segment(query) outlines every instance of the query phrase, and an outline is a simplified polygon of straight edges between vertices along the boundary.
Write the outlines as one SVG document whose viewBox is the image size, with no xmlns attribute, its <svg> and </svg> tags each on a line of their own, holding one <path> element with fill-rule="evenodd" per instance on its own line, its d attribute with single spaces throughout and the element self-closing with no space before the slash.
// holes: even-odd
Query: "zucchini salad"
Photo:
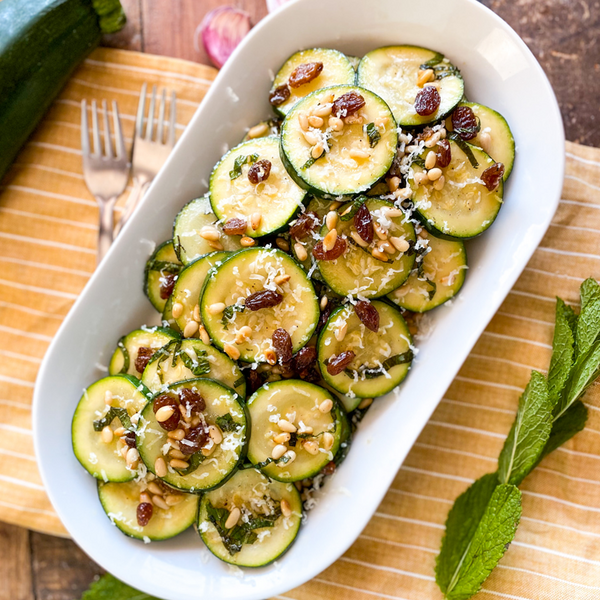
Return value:
<svg viewBox="0 0 600 600">
<path fill-rule="evenodd" d="M 172 238 L 157 247 L 145 265 L 145 294 L 162 317 L 162 326 L 142 326 L 118 340 L 106 376 L 85 389 L 72 421 L 73 448 L 78 461 L 97 480 L 100 502 L 111 522 L 125 534 L 147 542 L 175 537 L 193 524 L 208 549 L 218 558 L 236 566 L 259 567 L 274 561 L 292 545 L 307 512 L 316 504 L 315 493 L 343 461 L 358 423 L 375 398 L 390 392 L 406 378 L 416 351 L 412 341 L 422 315 L 454 297 L 464 284 L 468 264 L 464 241 L 483 233 L 494 221 L 503 203 L 503 185 L 513 166 L 515 144 L 506 120 L 493 109 L 467 100 L 460 70 L 439 52 L 413 46 L 390 46 L 373 50 L 360 59 L 332 49 L 317 48 L 294 53 L 276 74 L 268 98 L 276 116 L 252 126 L 238 145 L 228 151 L 212 169 L 208 193 L 185 204 L 175 219 Z"/>
</svg>

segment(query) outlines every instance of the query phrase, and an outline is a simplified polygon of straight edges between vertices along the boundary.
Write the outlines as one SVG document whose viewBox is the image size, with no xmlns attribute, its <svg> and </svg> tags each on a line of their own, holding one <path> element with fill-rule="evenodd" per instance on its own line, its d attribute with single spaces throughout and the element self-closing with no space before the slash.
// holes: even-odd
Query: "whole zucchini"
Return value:
<svg viewBox="0 0 600 600">
<path fill-rule="evenodd" d="M 116 32 L 125 24 L 125 16 L 119 0 L 1 0 L 0 8 L 0 178 L 5 174 L 16 155 L 77 66 L 99 43 L 102 34 Z"/>
</svg>

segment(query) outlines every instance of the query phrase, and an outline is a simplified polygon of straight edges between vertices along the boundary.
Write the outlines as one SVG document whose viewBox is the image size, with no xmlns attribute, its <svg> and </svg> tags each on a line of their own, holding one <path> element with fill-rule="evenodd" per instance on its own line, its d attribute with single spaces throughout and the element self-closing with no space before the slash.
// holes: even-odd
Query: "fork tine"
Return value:
<svg viewBox="0 0 600 600">
<path fill-rule="evenodd" d="M 145 104 L 147 89 L 147 84 L 148 83 L 144 82 L 141 90 L 136 120 L 136 126 L 135 137 L 142 137 L 143 133 L 143 129 L 145 108 Z"/>
<path fill-rule="evenodd" d="M 170 110 L 170 120 L 169 127 L 168 142 L 167 142 L 169 146 L 174 146 L 176 134 L 175 130 L 176 122 L 176 94 L 174 90 L 171 95 Z"/>
<path fill-rule="evenodd" d="M 100 136 L 98 119 L 97 104 L 95 100 L 92 100 L 92 134 L 93 138 L 94 150 L 93 155 L 101 156 L 102 152 L 100 142 Z"/>
<path fill-rule="evenodd" d="M 112 102 L 113 117 L 115 136 L 115 143 L 116 153 L 118 158 L 122 158 L 126 153 L 124 138 L 121 126 L 117 103 L 114 99 Z"/>
<path fill-rule="evenodd" d="M 87 108 L 87 104 L 86 100 L 82 100 L 81 105 L 81 143 L 83 156 L 90 156 L 90 142 L 88 124 Z"/>
<path fill-rule="evenodd" d="M 152 140 L 154 121 L 154 116 L 156 100 L 156 85 L 153 85 L 147 123 L 145 135 L 145 139 L 150 141 Z"/>
<path fill-rule="evenodd" d="M 163 132 L 165 112 L 166 98 L 166 89 L 163 87 L 162 91 L 160 103 L 159 108 L 159 113 L 157 131 L 157 137 L 156 141 L 161 144 L 163 143 Z"/>
<path fill-rule="evenodd" d="M 104 140 L 105 156 L 109 158 L 113 158 L 113 154 L 111 137 L 109 125 L 108 112 L 107 103 L 105 99 L 102 102 L 103 115 L 104 133 Z"/>
</svg>

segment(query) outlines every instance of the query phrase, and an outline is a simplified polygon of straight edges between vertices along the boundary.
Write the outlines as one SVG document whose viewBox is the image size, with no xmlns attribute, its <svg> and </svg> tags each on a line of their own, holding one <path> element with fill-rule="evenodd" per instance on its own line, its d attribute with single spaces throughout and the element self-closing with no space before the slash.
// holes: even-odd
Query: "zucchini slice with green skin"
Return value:
<svg viewBox="0 0 600 600">
<path fill-rule="evenodd" d="M 137 360 L 140 355 L 140 348 L 149 349 L 156 351 L 173 339 L 180 339 L 179 333 L 169 328 L 153 326 L 153 327 L 144 326 L 140 329 L 134 330 L 120 339 L 110 361 L 108 370 L 110 375 L 123 374 L 128 374 L 140 378 L 143 372 L 138 370 L 136 364 Z"/>
<path fill-rule="evenodd" d="M 273 233 L 283 228 L 294 215 L 302 204 L 306 193 L 290 176 L 283 164 L 279 154 L 279 138 L 270 136 L 244 142 L 227 152 L 214 168 L 210 178 L 210 199 L 213 211 L 218 218 L 225 223 L 231 219 L 244 219 L 247 224 L 245 235 L 251 237 L 258 237 Z M 266 178 L 255 183 L 251 181 L 252 174 L 250 170 L 261 161 L 268 161 L 270 169 Z M 262 217 L 257 229 L 252 229 L 251 216 L 258 212 Z M 260 179 L 267 174 L 264 169 L 260 169 Z"/>
<path fill-rule="evenodd" d="M 142 381 L 152 393 L 156 393 L 164 387 L 176 382 L 187 380 L 198 377 L 206 377 L 220 382 L 224 385 L 235 390 L 244 399 L 246 395 L 246 381 L 241 371 L 235 362 L 225 354 L 197 339 L 187 339 L 183 340 L 173 340 L 154 354 L 143 373 Z"/>
<path fill-rule="evenodd" d="M 145 271 L 145 279 L 144 292 L 156 310 L 162 313 L 172 290 L 172 279 L 176 277 L 183 267 L 177 256 L 174 249 L 172 240 L 168 240 L 158 246 L 146 264 Z"/>
<path fill-rule="evenodd" d="M 284 328 L 291 337 L 294 353 L 307 343 L 316 329 L 320 314 L 318 300 L 312 283 L 293 258 L 280 250 L 265 248 L 251 248 L 234 254 L 209 273 L 200 302 L 202 321 L 214 343 L 221 349 L 227 348 L 235 356 L 239 351 L 239 359 L 246 362 L 268 362 L 266 355 L 273 350 L 272 337 L 275 329 Z M 281 302 L 273 306 L 252 310 L 244 308 L 247 297 L 260 292 L 282 295 Z M 252 330 L 251 337 L 239 340 L 240 330 L 246 326 Z M 290 276 L 285 282 L 277 279 Z"/>
<path fill-rule="evenodd" d="M 340 405 L 328 391 L 314 384 L 299 380 L 290 379 L 267 383 L 255 392 L 248 401 L 251 425 L 251 434 L 248 449 L 248 459 L 267 476 L 278 481 L 293 482 L 314 476 L 333 459 L 339 448 L 341 442 L 343 411 Z M 275 438 L 283 433 L 288 441 L 281 441 Z M 281 456 L 276 455 L 278 447 L 286 452 Z M 296 429 L 286 435 L 286 429 Z"/>
<path fill-rule="evenodd" d="M 386 174 L 396 156 L 397 138 L 396 124 L 388 106 L 381 98 L 370 91 L 353 85 L 341 85 L 314 92 L 296 104 L 283 122 L 281 136 L 281 155 L 288 171 L 298 184 L 315 196 L 336 197 L 356 194 L 366 190 Z M 364 106 L 354 113 L 347 116 L 343 122 L 343 127 L 338 131 L 331 128 L 329 119 L 325 118 L 321 127 L 310 126 L 306 132 L 302 128 L 302 115 L 306 116 L 324 106 L 331 106 L 331 102 L 350 92 L 360 95 L 365 101 Z M 311 152 L 318 145 L 324 146 L 325 152 L 317 159 L 313 158 Z M 311 145 L 304 134 L 313 136 L 319 142 Z"/>
<path fill-rule="evenodd" d="M 210 269 L 215 266 L 220 264 L 232 253 L 224 252 L 215 252 L 190 262 L 181 273 L 173 289 L 171 311 L 176 303 L 182 306 L 181 312 L 177 311 L 178 316 L 175 320 L 180 331 L 185 331 L 187 324 L 194 319 L 195 306 L 199 305 L 201 291 L 205 282 L 206 277 Z M 193 337 L 199 337 L 197 329 Z"/>
<path fill-rule="evenodd" d="M 357 75 L 357 84 L 370 90 L 379 95 L 390 107 L 398 124 L 402 127 L 415 127 L 436 121 L 451 112 L 462 99 L 464 94 L 464 82 L 458 70 L 440 53 L 429 49 L 413 46 L 387 46 L 369 52 L 362 59 L 359 65 Z M 424 89 L 417 84 L 422 65 L 433 70 L 436 78 L 435 83 L 441 99 L 439 107 L 432 115 L 422 116 L 417 113 L 414 106 L 417 94 Z"/>
<path fill-rule="evenodd" d="M 225 562 L 242 567 L 259 567 L 267 565 L 281 556 L 290 546 L 296 537 L 300 527 L 302 516 L 302 502 L 298 491 L 293 484 L 272 481 L 255 469 L 249 468 L 235 473 L 231 479 L 217 489 L 202 495 L 198 514 L 197 529 L 208 549 L 218 558 Z M 236 525 L 228 529 L 225 526 L 228 516 L 236 508 L 240 510 L 241 516 Z M 286 503 L 286 515 L 282 514 L 282 501 Z"/>
<path fill-rule="evenodd" d="M 278 116 L 284 117 L 297 102 L 311 93 L 322 88 L 343 84 L 354 84 L 356 73 L 348 57 L 336 50 L 325 48 L 313 48 L 297 52 L 287 59 L 276 75 L 272 87 L 272 91 L 283 85 L 287 85 L 290 92 L 289 98 L 283 103 L 273 107 Z M 322 70 L 316 78 L 298 87 L 291 87 L 288 83 L 290 76 L 296 68 L 303 64 L 319 62 L 323 65 Z"/>
<path fill-rule="evenodd" d="M 467 265 L 467 258 L 464 243 L 458 240 L 453 241 L 437 238 L 423 229 L 419 234 L 419 238 L 427 241 L 428 250 L 421 259 L 417 259 L 418 267 L 412 271 L 407 281 L 400 287 L 389 294 L 388 298 L 398 306 L 407 310 L 420 313 L 428 311 L 442 304 L 455 296 L 463 286 L 466 275 Z"/>
<path fill-rule="evenodd" d="M 179 334 L 183 334 L 179 327 L 175 319 L 172 314 L 172 309 L 173 299 L 171 295 L 167 301 L 163 310 L 162 315 L 162 324 L 164 328 L 170 329 L 174 331 Z"/>
<path fill-rule="evenodd" d="M 414 253 L 408 251 L 415 240 L 415 232 L 413 226 L 404 213 L 400 216 L 387 216 L 390 209 L 394 215 L 398 210 L 391 202 L 377 198 L 367 198 L 363 196 L 355 200 L 356 204 L 364 201 L 371 214 L 373 221 L 387 237 L 406 241 L 406 251 L 400 253 L 391 242 L 387 241 L 387 246 L 394 254 L 384 252 L 383 256 L 388 257 L 385 263 L 371 253 L 378 248 L 381 241 L 377 235 L 373 235 L 373 241 L 364 247 L 358 244 L 355 238 L 357 232 L 353 218 L 346 218 L 353 213 L 344 214 L 348 207 L 339 208 L 340 215 L 336 227 L 337 235 L 346 239 L 346 252 L 336 260 L 317 260 L 317 264 L 322 277 L 332 290 L 341 296 L 362 296 L 372 298 L 383 296 L 400 286 L 408 277 L 415 261 Z M 321 237 L 326 236 L 329 230 L 325 224 L 321 230 Z"/>
<path fill-rule="evenodd" d="M 73 415 L 72 426 L 72 443 L 75 456 L 84 468 L 94 477 L 105 481 L 124 482 L 133 479 L 136 475 L 136 471 L 127 467 L 125 460 L 120 452 L 122 445 L 121 439 L 114 435 L 109 443 L 103 441 L 102 430 L 105 426 L 124 427 L 129 430 L 135 430 L 130 419 L 142 410 L 151 395 L 148 389 L 136 378 L 128 375 L 114 375 L 99 380 L 88 387 L 84 392 Z M 107 397 L 111 398 L 109 406 L 106 402 Z"/>
<path fill-rule="evenodd" d="M 179 503 L 165 509 L 152 505 L 152 515 L 147 525 L 139 526 L 137 519 L 137 508 L 140 503 L 140 494 L 148 490 L 146 481 L 132 481 L 124 483 L 110 483 L 98 482 L 98 493 L 101 504 L 110 521 L 127 536 L 146 541 L 160 541 L 172 538 L 189 528 L 196 520 L 199 503 L 199 496 L 194 494 L 180 494 L 174 490 L 173 495 L 183 496 Z"/>
<path fill-rule="evenodd" d="M 450 140 L 450 145 L 452 158 L 450 164 L 442 170 L 445 181 L 444 187 L 437 191 L 429 181 L 417 186 L 413 179 L 409 179 L 409 184 L 414 191 L 413 202 L 416 212 L 426 228 L 435 235 L 442 235 L 462 239 L 472 238 L 482 233 L 493 223 L 502 205 L 503 191 L 503 181 L 494 191 L 489 191 L 480 179 L 483 172 L 496 163 L 483 150 L 465 142 L 461 143 L 472 155 L 477 163 L 477 167 L 473 166 L 468 157 L 455 141 Z M 414 173 L 423 172 L 423 168 L 413 162 L 412 168 Z M 436 150 L 427 148 L 420 158 L 426 160 L 427 154 Z"/>
<path fill-rule="evenodd" d="M 354 308 L 351 304 L 340 307 L 332 313 L 318 340 L 318 361 L 323 379 L 332 387 L 340 393 L 361 398 L 372 398 L 384 395 L 400 384 L 407 375 L 412 359 L 412 338 L 405 322 L 399 310 L 386 302 L 373 300 L 372 304 L 379 313 L 379 332 L 371 331 L 361 322 Z M 328 361 L 346 351 L 351 351 L 356 355 L 343 372 L 332 376 L 327 369 Z M 341 333 L 347 328 L 345 335 Z"/>
<path fill-rule="evenodd" d="M 271 136 L 277 137 L 280 133 L 281 121 L 278 119 L 266 119 L 268 120 L 261 121 L 249 129 L 241 141 L 244 142 L 255 139 Z"/>
<path fill-rule="evenodd" d="M 469 142 L 483 149 L 496 161 L 503 164 L 505 168 L 503 179 L 507 180 L 513 168 L 515 156 L 515 142 L 510 128 L 505 118 L 498 112 L 486 106 L 472 102 L 463 101 L 458 106 L 467 106 L 471 108 L 480 123 L 480 131 L 476 137 Z M 482 145 L 481 136 L 484 132 L 489 135 L 489 141 Z M 452 130 L 451 120 L 449 120 L 447 129 Z"/>
<path fill-rule="evenodd" d="M 170 486 L 183 491 L 194 492 L 206 491 L 221 485 L 228 479 L 243 460 L 246 454 L 248 421 L 246 406 L 240 396 L 233 390 L 214 380 L 205 378 L 197 378 L 172 384 L 163 389 L 150 400 L 141 413 L 137 433 L 137 447 L 141 458 L 149 471 L 156 475 L 156 460 L 162 458 L 167 464 L 167 474 L 160 478 Z M 156 397 L 165 393 L 176 399 L 179 391 L 185 387 L 197 393 L 204 399 L 205 408 L 202 412 L 207 424 L 219 428 L 224 440 L 218 444 L 211 444 L 212 452 L 207 457 L 200 451 L 190 456 L 187 462 L 191 470 L 187 473 L 173 468 L 168 453 L 171 447 L 167 433 L 158 423 L 153 408 L 153 403 Z"/>
<path fill-rule="evenodd" d="M 224 234 L 222 227 L 212 210 L 208 195 L 189 201 L 177 215 L 174 222 L 173 237 L 175 250 L 182 264 L 187 265 L 201 257 L 214 252 L 217 246 L 227 251 L 235 251 L 241 248 L 239 236 L 232 236 Z M 220 236 L 218 242 L 212 242 L 203 238 L 199 232 L 206 226 L 211 226 L 218 230 Z"/>
</svg>

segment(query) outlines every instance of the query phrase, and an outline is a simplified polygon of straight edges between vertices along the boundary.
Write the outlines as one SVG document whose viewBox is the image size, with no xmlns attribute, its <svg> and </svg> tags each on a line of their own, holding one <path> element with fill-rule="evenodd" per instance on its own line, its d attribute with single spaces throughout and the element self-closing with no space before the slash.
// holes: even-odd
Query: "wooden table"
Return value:
<svg viewBox="0 0 600 600">
<path fill-rule="evenodd" d="M 535 54 L 548 75 L 557 95 L 561 107 L 567 140 L 600 147 L 600 0 L 482 0 L 508 22 L 519 33 Z M 71 541 L 48 536 L 0 523 L 0 600 L 77 600 L 95 576 L 102 570 L 94 563 Z M 217 0 L 121 0 L 128 14 L 128 24 L 122 32 L 106 38 L 107 45 L 209 63 L 206 53 L 194 49 L 194 30 L 207 11 L 225 2 Z M 267 13 L 264 0 L 232 0 L 232 4 L 249 11 L 255 24 Z"/>
</svg>

